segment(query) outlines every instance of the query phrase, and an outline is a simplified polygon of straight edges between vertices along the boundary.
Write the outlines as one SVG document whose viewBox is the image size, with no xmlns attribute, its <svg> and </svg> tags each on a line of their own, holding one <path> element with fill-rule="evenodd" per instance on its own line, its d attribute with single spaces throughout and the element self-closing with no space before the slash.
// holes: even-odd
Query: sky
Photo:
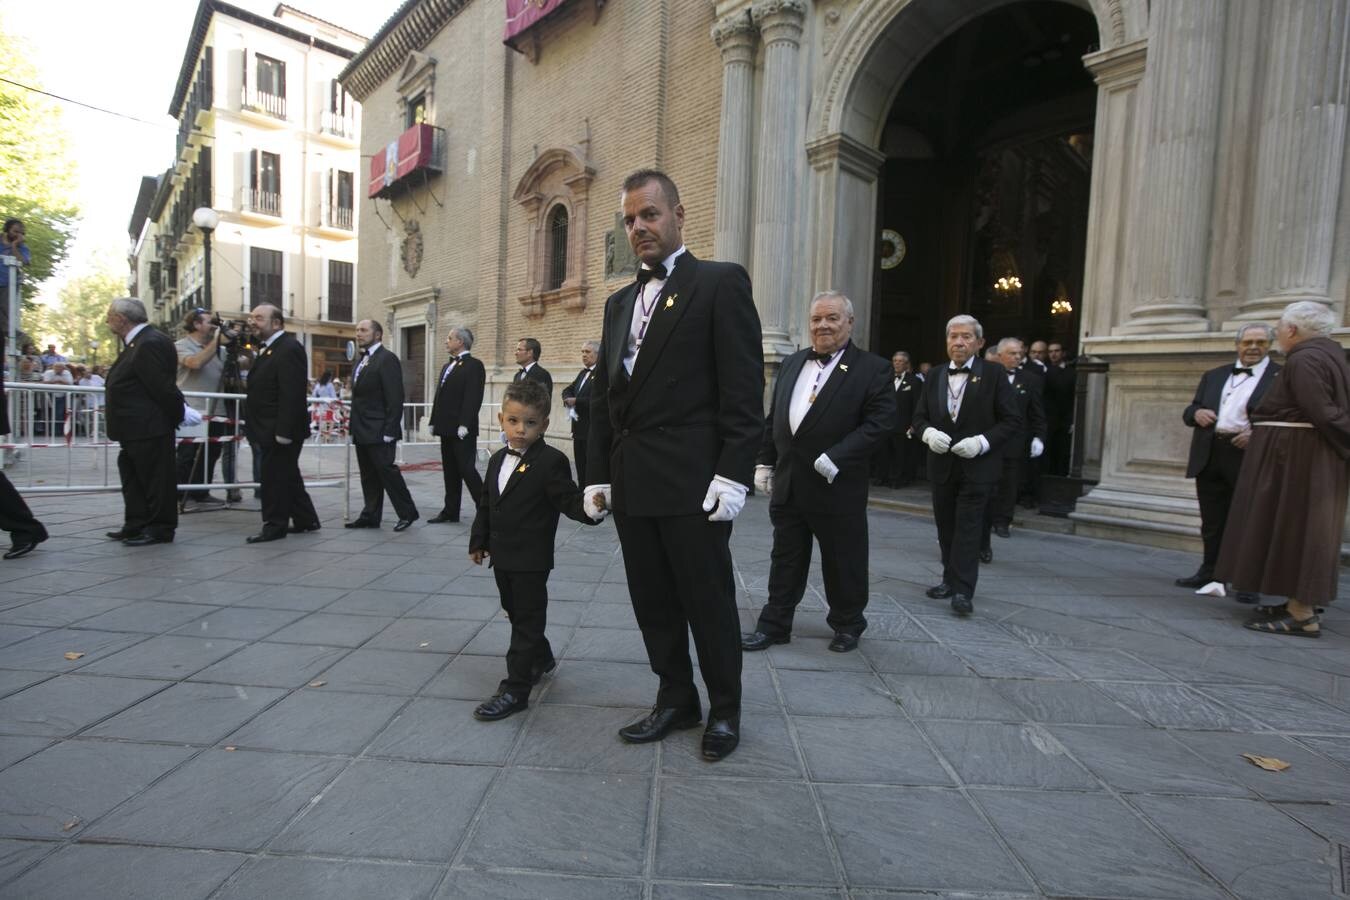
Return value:
<svg viewBox="0 0 1350 900">
<path fill-rule="evenodd" d="M 50 0 L 23 6 L 2 0 L 5 27 L 27 47 L 46 91 L 129 116 L 124 118 L 62 102 L 63 118 L 77 170 L 82 221 L 63 272 L 43 286 L 39 300 L 51 302 L 65 277 L 77 276 L 109 263 L 124 269 L 129 243 L 127 228 L 142 176 L 161 173 L 173 163 L 177 123 L 167 113 L 198 3 L 194 0 L 136 0 L 130 3 L 110 3 L 97 0 Z M 289 5 L 364 35 L 373 35 L 399 6 L 402 0 L 294 0 Z M 231 0 L 233 5 L 270 16 L 277 3 L 263 0 Z"/>
</svg>

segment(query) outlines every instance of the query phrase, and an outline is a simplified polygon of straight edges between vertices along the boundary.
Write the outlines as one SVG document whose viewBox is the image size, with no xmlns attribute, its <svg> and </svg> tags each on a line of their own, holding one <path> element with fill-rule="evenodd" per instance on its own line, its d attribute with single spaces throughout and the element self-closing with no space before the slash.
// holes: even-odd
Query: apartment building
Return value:
<svg viewBox="0 0 1350 900">
<path fill-rule="evenodd" d="M 154 321 L 172 333 L 187 311 L 200 306 L 237 319 L 259 303 L 272 303 L 285 311 L 290 329 L 304 340 L 315 375 L 327 369 L 349 374 L 344 349 L 360 316 L 356 299 L 357 231 L 356 174 L 359 168 L 360 108 L 335 77 L 365 44 L 365 37 L 282 3 L 268 17 L 216 0 L 200 0 L 168 111 L 179 121 L 175 158 L 164 173 L 143 178 L 131 221 L 131 290 L 148 303 Z M 210 206 L 220 218 L 211 236 L 211 289 L 207 295 L 203 232 L 193 221 L 194 210 Z"/>
</svg>

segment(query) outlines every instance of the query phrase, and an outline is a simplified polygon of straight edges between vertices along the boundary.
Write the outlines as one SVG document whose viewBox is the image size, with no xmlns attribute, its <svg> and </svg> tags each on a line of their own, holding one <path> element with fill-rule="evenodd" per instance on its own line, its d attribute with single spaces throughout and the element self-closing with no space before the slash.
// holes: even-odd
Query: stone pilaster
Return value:
<svg viewBox="0 0 1350 900">
<path fill-rule="evenodd" d="M 717 23 L 712 30 L 712 38 L 720 49 L 724 68 L 718 156 L 714 256 L 719 260 L 736 262 L 746 266 L 750 265 L 750 248 L 752 153 L 753 73 L 757 31 L 747 10 Z"/>
<path fill-rule="evenodd" d="M 1259 126 L 1248 300 L 1243 303 L 1239 319 L 1273 319 L 1290 302 L 1309 300 L 1330 304 L 1329 288 L 1347 125 L 1347 103 L 1350 90 L 1347 49 L 1350 38 L 1350 5 L 1343 0 L 1283 0 L 1268 5 L 1267 54 L 1258 115 Z"/>
<path fill-rule="evenodd" d="M 764 43 L 763 93 L 760 107 L 759 156 L 754 208 L 753 271 L 754 291 L 761 318 L 766 362 L 774 362 L 795 349 L 789 337 L 795 254 L 796 185 L 799 178 L 799 153 L 803 142 L 798 123 L 800 44 L 807 7 L 804 0 L 765 0 L 753 6 L 752 17 Z"/>
<path fill-rule="evenodd" d="M 1205 289 L 1215 174 L 1223 48 L 1227 8 L 1227 0 L 1159 0 L 1151 10 L 1149 58 L 1144 80 L 1147 108 L 1145 121 L 1143 169 L 1136 229 L 1137 247 L 1134 302 L 1128 322 L 1118 332 L 1208 330 Z"/>
</svg>

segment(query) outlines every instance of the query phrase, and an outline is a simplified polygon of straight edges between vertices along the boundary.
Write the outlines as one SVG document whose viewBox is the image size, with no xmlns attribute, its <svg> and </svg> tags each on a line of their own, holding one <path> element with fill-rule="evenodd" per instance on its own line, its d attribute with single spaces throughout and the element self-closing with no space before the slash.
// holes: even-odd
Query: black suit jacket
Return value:
<svg viewBox="0 0 1350 900">
<path fill-rule="evenodd" d="M 536 362 L 524 373 L 518 371 L 512 381 L 531 380 L 536 381 L 542 384 L 551 396 L 553 388 L 553 382 L 550 373 Z"/>
<path fill-rule="evenodd" d="M 1044 399 L 1045 383 L 1043 378 L 1024 367 L 1013 372 L 1014 377 L 1011 385 L 1021 423 L 1019 433 L 1005 443 L 1004 455 L 1025 459 L 1029 458 L 1031 440 L 1034 436 L 1045 443 L 1048 433 Z"/>
<path fill-rule="evenodd" d="M 484 395 L 485 379 L 485 368 L 483 363 L 465 353 L 447 378 L 444 371 L 451 365 L 448 360 L 437 375 L 438 387 L 434 396 L 430 419 L 433 436 L 456 437 L 458 427 L 466 427 L 468 438 L 478 434 L 478 421 Z"/>
<path fill-rule="evenodd" d="M 903 374 L 900 386 L 895 388 L 895 376 L 892 368 L 889 378 L 889 383 L 892 388 L 896 406 L 896 413 L 893 431 L 901 435 L 908 431 L 912 424 L 913 413 L 922 392 L 923 381 L 914 371 L 907 371 Z"/>
<path fill-rule="evenodd" d="M 163 436 L 174 431 L 183 418 L 183 397 L 176 385 L 177 354 L 172 340 L 151 326 L 145 326 L 128 344 L 109 370 L 106 380 L 106 418 L 109 439 L 117 441 L 143 439 Z"/>
<path fill-rule="evenodd" d="M 562 390 L 561 395 L 562 399 L 576 398 L 574 409 L 577 417 L 571 424 L 571 428 L 574 438 L 580 438 L 584 440 L 588 438 L 590 405 L 593 394 L 592 388 L 595 378 L 594 371 L 589 375 L 578 391 L 578 385 L 587 371 L 583 368 L 570 384 Z M 597 370 L 599 365 L 597 361 Z"/>
<path fill-rule="evenodd" d="M 484 486 L 471 529 L 469 551 L 486 550 L 490 555 L 492 565 L 505 571 L 548 571 L 554 567 L 554 546 L 560 514 L 589 525 L 599 524 L 584 515 L 582 491 L 572 479 L 566 456 L 540 439 L 528 448 L 521 459 L 508 455 L 504 447 L 493 454 L 488 463 Z M 503 464 L 516 465 L 519 471 L 512 475 L 503 492 L 498 491 L 498 477 Z"/>
<path fill-rule="evenodd" d="M 611 295 L 606 301 L 600 359 L 596 368 L 586 475 L 589 484 L 611 484 L 611 503 L 618 511 L 637 516 L 693 515 L 702 512 L 702 501 L 715 474 L 749 486 L 763 431 L 763 365 L 760 324 L 747 272 L 738 264 L 703 261 L 686 252 L 678 258 L 659 298 L 630 378 L 623 366 L 637 293 L 636 282 Z"/>
<path fill-rule="evenodd" d="M 404 395 L 402 370 L 399 357 L 382 345 L 368 360 L 360 375 L 353 383 L 350 419 L 350 431 L 353 444 L 385 444 L 384 437 L 401 438 Z"/>
<path fill-rule="evenodd" d="M 1052 432 L 1066 430 L 1072 423 L 1076 401 L 1076 368 L 1071 365 L 1063 367 L 1051 365 L 1045 378 L 1045 408 L 1048 430 Z"/>
<path fill-rule="evenodd" d="M 310 423 L 306 394 L 308 375 L 307 357 L 302 344 L 291 333 L 283 332 L 269 347 L 260 349 L 250 369 L 246 383 L 245 426 L 249 439 L 262 445 L 271 445 L 278 436 L 299 442 L 309 437 Z"/>
<path fill-rule="evenodd" d="M 789 414 L 793 391 L 804 366 L 816 367 L 807 358 L 809 347 L 785 358 L 775 385 L 764 437 L 756 463 L 774 466 L 772 504 L 789 504 L 811 512 L 848 512 L 862 509 L 866 505 L 870 458 L 876 444 L 892 430 L 895 412 L 892 368 L 886 360 L 849 344 L 794 434 L 790 429 Z M 814 470 L 814 462 L 822 452 L 840 469 L 832 485 Z"/>
<path fill-rule="evenodd" d="M 1006 371 L 1001 365 L 976 358 L 973 362 L 958 420 L 953 422 L 948 411 L 948 365 L 936 366 L 931 370 L 915 413 L 913 427 L 914 434 L 921 438 L 926 428 L 933 427 L 949 435 L 953 445 L 964 438 L 982 435 L 990 445 L 990 451 L 967 461 L 950 453 L 928 453 L 929 479 L 931 483 L 946 483 L 958 468 L 966 479 L 974 482 L 997 483 L 1001 476 L 1003 446 L 1021 432 L 1022 424 L 1013 391 L 1006 378 Z"/>
<path fill-rule="evenodd" d="M 1208 409 L 1218 414 L 1222 399 L 1223 389 L 1234 366 L 1230 363 L 1209 370 L 1202 376 L 1192 403 L 1183 411 L 1182 417 L 1185 424 L 1193 429 L 1186 476 L 1190 478 L 1196 477 L 1205 467 L 1208 462 L 1215 435 L 1215 426 L 1199 427 L 1195 420 L 1195 413 L 1200 409 Z M 1254 410 L 1264 394 L 1268 390 L 1281 367 L 1271 360 L 1252 392 L 1247 405 L 1248 415 Z"/>
</svg>

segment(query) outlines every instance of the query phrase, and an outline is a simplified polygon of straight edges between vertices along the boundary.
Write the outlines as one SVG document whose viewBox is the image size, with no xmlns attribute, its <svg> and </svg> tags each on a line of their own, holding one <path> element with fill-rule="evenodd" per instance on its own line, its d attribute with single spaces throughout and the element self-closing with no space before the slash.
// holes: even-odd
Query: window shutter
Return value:
<svg viewBox="0 0 1350 900">
<path fill-rule="evenodd" d="M 249 150 L 248 159 L 249 181 L 249 188 L 252 190 L 257 190 L 259 186 L 258 155 L 258 150 Z"/>
<path fill-rule="evenodd" d="M 241 84 L 244 90 L 245 97 L 247 97 L 247 92 L 249 81 L 248 74 L 250 69 L 251 57 L 249 50 L 245 47 L 241 52 L 241 71 L 242 73 Z"/>
<path fill-rule="evenodd" d="M 285 63 L 281 61 L 276 62 L 277 80 L 276 88 L 278 97 L 286 97 Z"/>
<path fill-rule="evenodd" d="M 334 179 L 333 170 L 329 169 L 324 172 L 325 184 L 325 189 L 322 193 L 322 197 L 321 224 L 326 226 L 332 224 L 332 212 L 334 205 L 333 199 Z"/>
</svg>

